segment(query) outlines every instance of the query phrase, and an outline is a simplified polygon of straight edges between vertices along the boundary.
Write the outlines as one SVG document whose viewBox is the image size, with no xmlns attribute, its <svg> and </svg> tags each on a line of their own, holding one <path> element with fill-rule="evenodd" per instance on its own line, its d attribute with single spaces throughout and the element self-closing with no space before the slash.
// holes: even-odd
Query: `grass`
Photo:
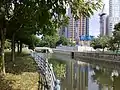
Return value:
<svg viewBox="0 0 120 90">
<path fill-rule="evenodd" d="M 38 90 L 38 87 L 39 75 L 37 71 L 37 67 L 38 69 L 37 65 L 33 59 L 29 54 L 25 53 L 23 53 L 19 55 L 16 54 L 16 57 L 14 63 L 10 60 L 10 52 L 6 52 L 8 53 L 5 53 L 6 70 L 6 74 L 3 78 L 3 76 L 0 76 L 0 90 Z"/>
</svg>

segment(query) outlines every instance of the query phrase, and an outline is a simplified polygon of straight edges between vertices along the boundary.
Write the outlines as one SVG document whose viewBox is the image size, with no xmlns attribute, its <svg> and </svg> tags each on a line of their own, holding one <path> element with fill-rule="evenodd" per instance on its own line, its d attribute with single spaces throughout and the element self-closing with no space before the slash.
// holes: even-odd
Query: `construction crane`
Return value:
<svg viewBox="0 0 120 90">
<path fill-rule="evenodd" d="M 102 10 L 100 14 L 98 15 L 101 16 L 105 15 L 107 14 L 102 11 L 104 11 L 105 3 L 102 8 Z"/>
<path fill-rule="evenodd" d="M 103 12 L 104 10 L 105 5 L 104 3 L 101 13 L 99 14 L 100 18 L 100 36 L 101 36 L 105 35 L 105 31 L 104 20 L 104 15 L 105 15 L 107 14 Z"/>
</svg>

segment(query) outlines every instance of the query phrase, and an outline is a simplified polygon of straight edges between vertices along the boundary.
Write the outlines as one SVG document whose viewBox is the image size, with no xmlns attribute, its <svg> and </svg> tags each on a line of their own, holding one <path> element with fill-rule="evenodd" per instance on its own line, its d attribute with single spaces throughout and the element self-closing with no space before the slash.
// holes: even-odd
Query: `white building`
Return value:
<svg viewBox="0 0 120 90">
<path fill-rule="evenodd" d="M 118 23 L 119 21 L 120 23 L 120 0 L 109 0 L 109 20 L 108 27 L 110 34 L 111 36 L 112 34 L 113 29 L 114 31 L 114 25 Z"/>
<path fill-rule="evenodd" d="M 102 36 L 106 35 L 106 15 L 107 14 L 103 13 L 99 15 L 100 17 L 100 36 Z"/>
</svg>

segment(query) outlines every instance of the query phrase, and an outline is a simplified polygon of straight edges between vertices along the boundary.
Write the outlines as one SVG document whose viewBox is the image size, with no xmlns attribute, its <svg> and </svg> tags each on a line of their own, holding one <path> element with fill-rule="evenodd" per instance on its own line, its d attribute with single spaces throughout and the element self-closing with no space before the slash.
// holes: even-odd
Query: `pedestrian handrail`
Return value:
<svg viewBox="0 0 120 90">
<path fill-rule="evenodd" d="M 54 90 L 54 85 L 55 87 L 54 83 L 56 80 L 53 70 L 51 63 L 50 65 L 49 63 L 47 59 L 48 58 L 43 58 L 43 57 L 39 55 L 41 54 L 34 53 L 31 55 L 33 56 L 35 60 L 38 65 L 40 73 L 45 79 L 47 86 L 49 86 L 49 89 L 46 90 Z"/>
</svg>

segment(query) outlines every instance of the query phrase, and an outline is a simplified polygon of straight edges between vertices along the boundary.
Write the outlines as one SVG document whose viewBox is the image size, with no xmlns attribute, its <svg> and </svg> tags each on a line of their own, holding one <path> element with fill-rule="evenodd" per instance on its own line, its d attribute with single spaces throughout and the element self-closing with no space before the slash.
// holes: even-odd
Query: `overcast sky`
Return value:
<svg viewBox="0 0 120 90">
<path fill-rule="evenodd" d="M 97 36 L 98 36 L 100 32 L 99 28 L 100 30 L 100 28 L 99 24 L 100 26 L 99 21 L 99 14 L 101 11 L 102 10 L 98 10 L 97 13 L 96 11 L 92 17 L 91 15 L 90 22 L 89 28 L 90 26 L 89 31 L 90 29 L 90 35 Z M 103 0 L 103 1 L 105 4 L 104 12 L 107 13 L 108 16 L 109 12 L 109 0 Z"/>
</svg>

